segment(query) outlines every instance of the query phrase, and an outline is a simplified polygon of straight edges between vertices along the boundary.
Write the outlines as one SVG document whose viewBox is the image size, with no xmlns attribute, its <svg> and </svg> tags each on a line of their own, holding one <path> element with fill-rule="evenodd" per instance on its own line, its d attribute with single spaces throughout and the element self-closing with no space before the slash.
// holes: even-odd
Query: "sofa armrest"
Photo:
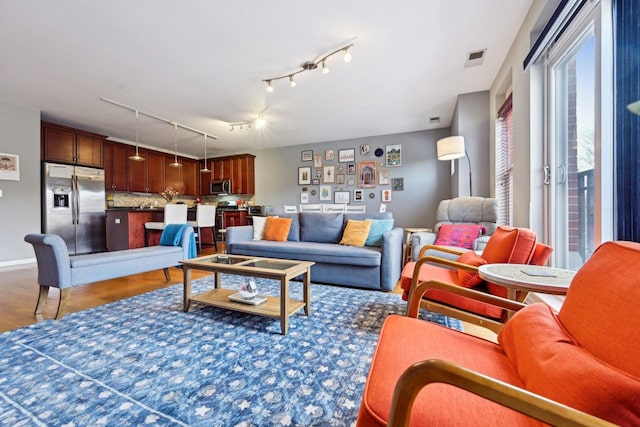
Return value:
<svg viewBox="0 0 640 427">
<path fill-rule="evenodd" d="M 246 225 L 244 226 L 235 226 L 227 228 L 226 236 L 226 240 L 227 252 L 231 253 L 232 247 L 234 243 L 249 241 L 253 240 L 253 225 Z"/>
<path fill-rule="evenodd" d="M 410 243 L 412 252 L 411 255 L 411 260 L 414 261 L 418 259 L 418 255 L 422 247 L 426 245 L 433 245 L 437 237 L 437 234 L 432 232 L 416 232 L 411 234 L 410 239 Z"/>
<path fill-rule="evenodd" d="M 29 234 L 25 236 L 24 240 L 32 245 L 36 255 L 38 267 L 38 284 L 45 286 L 51 286 L 63 289 L 71 286 L 71 268 L 69 255 L 67 247 L 64 241 L 60 236 L 52 234 Z"/>
<path fill-rule="evenodd" d="M 394 289 L 401 274 L 402 266 L 402 252 L 403 236 L 404 232 L 402 228 L 397 227 L 384 233 L 382 237 L 381 248 L 381 271 L 380 284 L 381 290 L 390 291 Z"/>
<path fill-rule="evenodd" d="M 484 235 L 474 240 L 473 245 L 473 250 L 477 252 L 482 252 L 486 246 L 491 236 L 489 235 Z"/>
<path fill-rule="evenodd" d="M 181 238 L 180 245 L 182 247 L 184 259 L 188 259 L 192 258 L 194 252 L 197 257 L 197 252 L 195 246 L 195 239 L 194 230 L 192 226 L 188 225 L 188 226 L 184 228 Z"/>
<path fill-rule="evenodd" d="M 614 426 L 614 424 L 538 395 L 523 389 L 444 360 L 430 359 L 416 363 L 404 371 L 395 386 L 391 407 L 388 425 L 399 426 L 409 426 L 412 406 L 421 389 L 433 383 L 442 383 L 451 385 L 507 407 L 550 425 L 577 426 Z"/>
</svg>

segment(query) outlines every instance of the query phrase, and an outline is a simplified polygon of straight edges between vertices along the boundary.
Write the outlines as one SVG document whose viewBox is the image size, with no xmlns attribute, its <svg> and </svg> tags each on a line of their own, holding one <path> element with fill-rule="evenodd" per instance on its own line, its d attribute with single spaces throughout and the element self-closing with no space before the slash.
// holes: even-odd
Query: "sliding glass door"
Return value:
<svg viewBox="0 0 640 427">
<path fill-rule="evenodd" d="M 610 55 L 602 50 L 612 48 L 603 44 L 602 29 L 601 6 L 597 4 L 588 10 L 583 10 L 550 51 L 545 65 L 546 73 L 546 85 L 547 129 L 545 145 L 545 176 L 547 213 L 546 228 L 549 240 L 554 248 L 554 266 L 577 269 L 589 258 L 598 244 L 611 238 L 613 226 L 612 222 L 613 186 L 611 116 L 612 95 L 608 79 L 610 75 L 606 68 L 611 68 Z"/>
</svg>

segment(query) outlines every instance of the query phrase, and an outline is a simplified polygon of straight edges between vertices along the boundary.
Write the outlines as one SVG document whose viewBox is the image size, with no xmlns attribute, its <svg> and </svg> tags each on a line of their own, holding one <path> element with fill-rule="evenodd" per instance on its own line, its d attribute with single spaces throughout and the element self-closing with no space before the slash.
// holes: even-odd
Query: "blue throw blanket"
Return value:
<svg viewBox="0 0 640 427">
<path fill-rule="evenodd" d="M 169 246 L 179 246 L 181 242 L 183 231 L 187 226 L 187 224 L 169 224 L 164 227 L 160 240 L 160 245 Z M 190 258 L 195 258 L 197 255 L 195 239 L 194 233 L 191 233 L 188 252 Z"/>
</svg>

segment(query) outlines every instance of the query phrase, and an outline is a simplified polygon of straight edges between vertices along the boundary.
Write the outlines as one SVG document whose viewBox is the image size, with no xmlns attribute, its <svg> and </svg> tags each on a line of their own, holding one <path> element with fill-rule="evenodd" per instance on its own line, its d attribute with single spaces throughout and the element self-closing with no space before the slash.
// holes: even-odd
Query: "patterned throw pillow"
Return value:
<svg viewBox="0 0 640 427">
<path fill-rule="evenodd" d="M 472 249 L 474 240 L 485 232 L 485 227 L 481 225 L 471 224 L 442 224 L 439 229 L 437 238 L 434 244 L 437 245 L 461 247 L 461 248 Z"/>
</svg>

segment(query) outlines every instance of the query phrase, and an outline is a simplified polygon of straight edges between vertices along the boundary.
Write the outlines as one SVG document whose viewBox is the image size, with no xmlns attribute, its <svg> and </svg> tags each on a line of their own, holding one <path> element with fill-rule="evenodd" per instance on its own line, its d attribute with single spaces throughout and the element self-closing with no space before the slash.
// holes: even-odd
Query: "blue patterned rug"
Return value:
<svg viewBox="0 0 640 427">
<path fill-rule="evenodd" d="M 349 426 L 355 423 L 362 392 L 382 321 L 391 313 L 403 313 L 406 306 L 400 295 L 314 284 L 312 288 L 311 316 L 296 315 L 291 318 L 288 336 L 281 335 L 278 320 L 193 304 L 189 313 L 182 312 L 182 285 L 177 285 L 66 316 L 60 321 L 51 320 L 0 335 L 0 425 L 23 426 L 123 426 L 127 425 L 174 426 Z M 423 318 L 457 329 L 463 329 L 459 321 L 423 311 Z M 259 280 L 260 293 L 276 293 L 280 282 Z M 194 282 L 194 292 L 214 287 L 210 276 Z M 292 296 L 301 299 L 301 284 L 292 282 Z M 239 276 L 225 276 L 222 283 L 239 283 Z"/>
</svg>

